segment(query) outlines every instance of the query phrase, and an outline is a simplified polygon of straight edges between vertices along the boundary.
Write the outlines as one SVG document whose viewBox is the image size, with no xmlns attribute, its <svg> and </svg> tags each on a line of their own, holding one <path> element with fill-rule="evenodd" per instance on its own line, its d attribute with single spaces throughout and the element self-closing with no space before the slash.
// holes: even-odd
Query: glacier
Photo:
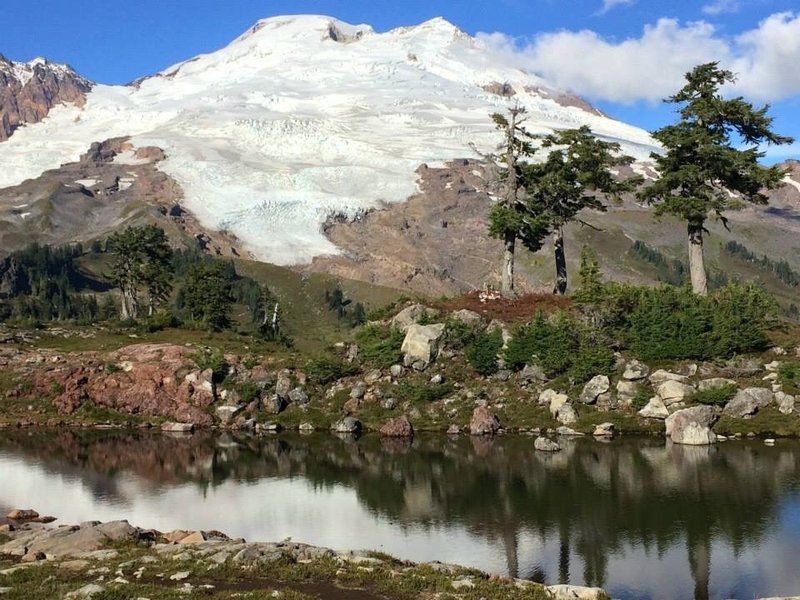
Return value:
<svg viewBox="0 0 800 600">
<path fill-rule="evenodd" d="M 646 131 L 576 107 L 562 106 L 548 96 L 549 85 L 441 18 L 379 34 L 367 25 L 351 25 L 327 16 L 306 15 L 263 19 L 223 49 L 188 60 L 128 86 L 95 85 L 84 106 L 57 106 L 42 123 L 20 127 L 0 148 L 0 187 L 12 186 L 79 157 L 92 142 L 127 135 L 136 146 L 161 146 L 169 157 L 158 167 L 177 181 L 185 191 L 182 205 L 196 216 L 204 227 L 234 234 L 255 259 L 282 265 L 304 264 L 316 257 L 340 252 L 321 231 L 326 220 L 333 215 L 353 218 L 367 210 L 405 200 L 417 191 L 417 170 L 420 165 L 476 156 L 470 146 L 491 153 L 501 139 L 488 116 L 518 103 L 528 109 L 528 128 L 535 134 L 587 124 L 598 136 L 621 143 L 625 152 L 642 161 L 658 148 Z M 483 89 L 495 83 L 509 84 L 517 94 L 509 98 Z"/>
</svg>

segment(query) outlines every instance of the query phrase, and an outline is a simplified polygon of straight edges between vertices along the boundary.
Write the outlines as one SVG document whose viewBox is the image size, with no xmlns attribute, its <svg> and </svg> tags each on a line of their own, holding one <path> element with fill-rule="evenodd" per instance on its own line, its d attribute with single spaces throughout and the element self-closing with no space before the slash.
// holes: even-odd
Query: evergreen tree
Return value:
<svg viewBox="0 0 800 600">
<path fill-rule="evenodd" d="M 667 101 L 680 106 L 680 120 L 655 132 L 652 136 L 663 145 L 665 152 L 652 154 L 659 177 L 652 185 L 642 189 L 638 194 L 642 200 L 656 207 L 656 215 L 671 214 L 687 222 L 690 273 L 693 292 L 703 295 L 708 293 L 708 285 L 704 262 L 703 241 L 706 219 L 716 215 L 727 227 L 726 211 L 741 208 L 745 203 L 766 204 L 767 199 L 762 190 L 778 187 L 786 172 L 776 167 L 763 167 L 758 162 L 765 154 L 758 149 L 761 144 L 784 144 L 793 142 L 791 138 L 778 135 L 772 131 L 772 118 L 767 115 L 768 106 L 756 109 L 741 98 L 725 99 L 719 90 L 724 84 L 736 82 L 731 72 L 719 68 L 718 63 L 706 63 L 698 66 L 686 76 L 687 84 Z"/>
<path fill-rule="evenodd" d="M 114 255 L 112 266 L 113 279 L 122 292 L 122 310 L 121 315 L 123 319 L 136 319 L 140 313 L 142 292 L 146 294 L 148 313 L 152 314 L 156 307 L 165 303 L 171 291 L 171 263 L 172 253 L 163 229 L 150 225 L 137 227 L 130 227 L 111 236 L 108 241 L 109 246 Z"/>
<path fill-rule="evenodd" d="M 550 151 L 545 162 L 526 164 L 521 167 L 521 178 L 525 191 L 521 209 L 524 226 L 521 230 L 520 237 L 527 248 L 534 253 L 541 248 L 547 235 L 553 234 L 556 277 L 554 293 L 564 295 L 567 288 L 567 267 L 564 243 L 564 226 L 573 220 L 586 225 L 578 216 L 583 209 L 606 211 L 602 196 L 617 198 L 622 192 L 631 190 L 640 183 L 641 177 L 633 177 L 624 181 L 618 181 L 612 172 L 613 168 L 632 163 L 632 158 L 619 154 L 620 144 L 600 140 L 593 135 L 589 127 L 584 126 L 580 128 L 560 131 L 543 138 L 542 148 Z"/>
<path fill-rule="evenodd" d="M 182 305 L 190 320 L 214 330 L 220 330 L 229 327 L 231 323 L 231 312 L 234 299 L 231 291 L 232 281 L 229 269 L 226 263 L 219 261 L 197 263 L 189 269 L 186 275 L 181 295 Z"/>
<path fill-rule="evenodd" d="M 505 297 L 514 297 L 514 276 L 516 241 L 521 236 L 526 225 L 523 220 L 525 215 L 520 202 L 521 194 L 521 160 L 534 155 L 535 149 L 532 143 L 533 136 L 524 127 L 526 109 L 517 106 L 510 110 L 508 118 L 500 114 L 493 114 L 492 118 L 497 128 L 504 133 L 504 141 L 501 147 L 502 155 L 499 162 L 494 162 L 499 171 L 499 179 L 504 189 L 502 201 L 492 207 L 489 216 L 491 236 L 503 240 L 504 248 L 501 291 Z"/>
</svg>

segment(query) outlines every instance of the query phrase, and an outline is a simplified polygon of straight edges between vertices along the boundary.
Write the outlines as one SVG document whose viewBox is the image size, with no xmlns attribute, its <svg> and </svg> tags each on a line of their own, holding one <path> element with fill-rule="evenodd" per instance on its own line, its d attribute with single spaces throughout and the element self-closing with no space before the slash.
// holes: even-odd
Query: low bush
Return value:
<svg viewBox="0 0 800 600">
<path fill-rule="evenodd" d="M 612 350 L 608 347 L 595 342 L 588 342 L 584 341 L 580 345 L 578 352 L 575 354 L 567 373 L 571 381 L 576 384 L 581 384 L 586 382 L 598 375 L 611 375 L 614 370 L 616 362 L 616 358 Z"/>
<path fill-rule="evenodd" d="M 639 390 L 633 398 L 631 402 L 632 409 L 639 411 L 646 407 L 650 400 L 651 396 L 647 391 L 643 390 Z"/>
<path fill-rule="evenodd" d="M 329 355 L 322 355 L 308 361 L 306 368 L 306 372 L 311 381 L 321 385 L 327 384 L 331 382 L 354 374 L 357 370 L 355 366 L 344 361 L 337 357 Z"/>
<path fill-rule="evenodd" d="M 213 373 L 212 378 L 214 383 L 221 383 L 227 375 L 228 370 L 228 366 L 222 350 L 216 349 L 205 349 L 194 354 L 190 357 L 200 370 L 206 370 L 210 369 Z"/>
<path fill-rule="evenodd" d="M 402 400 L 414 403 L 430 403 L 441 399 L 453 393 L 454 387 L 452 383 L 447 382 L 439 384 L 433 384 L 425 381 L 417 382 L 408 380 L 404 380 L 396 387 L 396 396 Z"/>
<path fill-rule="evenodd" d="M 402 359 L 401 349 L 404 338 L 403 332 L 393 328 L 370 325 L 357 330 L 356 341 L 359 347 L 360 355 L 364 362 L 376 368 L 388 368 Z"/>
<path fill-rule="evenodd" d="M 800 362 L 783 362 L 778 369 L 779 380 L 782 384 L 790 386 L 800 387 Z"/>
<path fill-rule="evenodd" d="M 504 353 L 505 362 L 511 369 L 519 370 L 534 361 L 551 376 L 555 376 L 564 372 L 570 367 L 573 355 L 578 350 L 579 342 L 576 323 L 563 312 L 552 321 L 548 320 L 542 313 L 538 313 L 532 322 L 519 328 L 510 340 Z"/>
<path fill-rule="evenodd" d="M 471 367 L 478 373 L 484 376 L 492 375 L 498 371 L 498 356 L 502 349 L 503 343 L 502 334 L 501 330 L 497 329 L 491 332 L 478 334 L 469 345 L 466 350 L 466 358 Z"/>
<path fill-rule="evenodd" d="M 734 384 L 729 384 L 720 387 L 712 388 L 696 392 L 691 398 L 695 403 L 708 405 L 721 406 L 725 405 L 738 393 L 738 387 Z"/>
</svg>

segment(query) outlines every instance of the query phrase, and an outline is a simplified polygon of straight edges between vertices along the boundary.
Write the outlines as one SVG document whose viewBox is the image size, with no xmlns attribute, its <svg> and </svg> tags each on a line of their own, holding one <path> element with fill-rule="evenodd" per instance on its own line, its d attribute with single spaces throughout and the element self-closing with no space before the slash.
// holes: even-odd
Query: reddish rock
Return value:
<svg viewBox="0 0 800 600">
<path fill-rule="evenodd" d="M 380 435 L 384 437 L 401 438 L 408 438 L 413 437 L 414 433 L 413 426 L 406 416 L 402 416 L 389 421 L 380 428 Z"/>
<path fill-rule="evenodd" d="M 486 435 L 494 435 L 500 430 L 501 426 L 500 422 L 496 415 L 487 407 L 479 406 L 475 410 L 470 421 L 470 434 L 475 436 Z"/>
</svg>

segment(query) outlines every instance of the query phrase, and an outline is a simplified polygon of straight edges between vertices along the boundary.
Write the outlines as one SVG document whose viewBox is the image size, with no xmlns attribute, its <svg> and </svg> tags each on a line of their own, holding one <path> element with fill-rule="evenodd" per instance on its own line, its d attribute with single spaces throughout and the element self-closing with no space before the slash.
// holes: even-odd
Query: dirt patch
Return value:
<svg viewBox="0 0 800 600">
<path fill-rule="evenodd" d="M 526 294 L 513 299 L 506 299 L 496 292 L 473 291 L 437 305 L 437 308 L 450 312 L 466 309 L 480 314 L 490 320 L 496 319 L 505 322 L 529 321 L 540 312 L 547 314 L 562 310 L 568 310 L 572 305 L 572 301 L 568 298 L 551 294 Z"/>
</svg>

